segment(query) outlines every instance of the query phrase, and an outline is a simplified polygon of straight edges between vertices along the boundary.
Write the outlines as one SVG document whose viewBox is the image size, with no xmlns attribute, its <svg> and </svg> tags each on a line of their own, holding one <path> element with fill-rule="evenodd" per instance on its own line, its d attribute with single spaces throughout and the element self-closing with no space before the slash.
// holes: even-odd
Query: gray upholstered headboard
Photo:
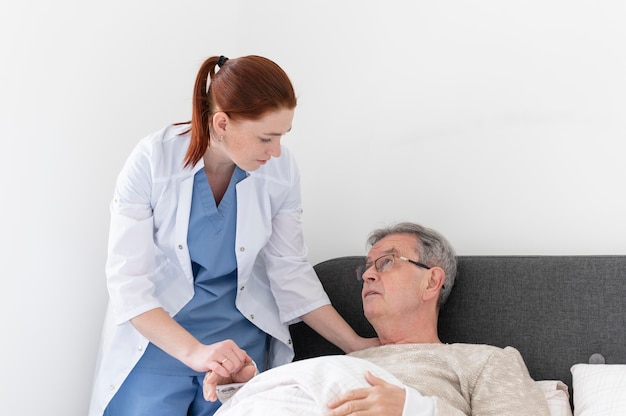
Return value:
<svg viewBox="0 0 626 416">
<path fill-rule="evenodd" d="M 592 354 L 601 353 L 607 363 L 626 363 L 626 256 L 459 256 L 456 284 L 447 303 L 441 311 L 439 324 L 440 338 L 445 342 L 484 343 L 503 347 L 510 346 L 516 347 L 524 358 L 534 380 L 561 380 L 567 384 L 572 394 L 572 379 L 569 370 L 574 363 L 587 363 Z M 354 278 L 354 268 L 363 261 L 363 257 L 349 256 L 329 260 L 314 266 L 334 306 L 357 332 L 364 336 L 375 336 L 374 331 L 363 316 L 360 295 L 361 283 Z M 329 354 L 337 354 L 342 352 L 317 335 L 304 324 L 300 323 L 291 327 L 297 359 Z"/>
</svg>

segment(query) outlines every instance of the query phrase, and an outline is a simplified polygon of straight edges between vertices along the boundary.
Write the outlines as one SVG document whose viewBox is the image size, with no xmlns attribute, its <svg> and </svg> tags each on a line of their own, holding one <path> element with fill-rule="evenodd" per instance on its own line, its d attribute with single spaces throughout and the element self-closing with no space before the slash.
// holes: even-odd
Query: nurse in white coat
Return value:
<svg viewBox="0 0 626 416">
<path fill-rule="evenodd" d="M 168 126 L 142 140 L 132 152 L 118 178 L 111 207 L 111 220 L 106 271 L 110 300 L 105 320 L 89 412 L 89 416 L 188 415 L 213 415 L 220 403 L 203 400 L 203 378 L 208 371 L 226 380 L 249 379 L 255 363 L 259 371 L 290 362 L 294 358 L 288 326 L 300 319 L 347 353 L 379 343 L 376 339 L 360 338 L 332 307 L 306 256 L 301 223 L 300 179 L 297 165 L 287 149 L 281 146 L 281 137 L 291 129 L 296 99 L 291 81 L 276 63 L 256 55 L 232 59 L 215 56 L 203 62 L 195 83 L 191 122 Z"/>
</svg>

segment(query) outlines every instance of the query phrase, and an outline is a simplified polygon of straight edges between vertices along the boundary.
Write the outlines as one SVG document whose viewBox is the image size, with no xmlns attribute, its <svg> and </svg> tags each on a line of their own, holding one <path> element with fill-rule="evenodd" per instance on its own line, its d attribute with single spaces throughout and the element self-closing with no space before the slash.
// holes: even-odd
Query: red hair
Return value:
<svg viewBox="0 0 626 416">
<path fill-rule="evenodd" d="M 257 120 L 270 111 L 281 109 L 292 109 L 296 107 L 297 101 L 292 83 L 283 69 L 274 62 L 264 57 L 251 55 L 225 61 L 216 73 L 216 66 L 220 57 L 214 55 L 203 62 L 197 75 L 193 93 L 191 127 L 184 133 L 191 132 L 191 141 L 184 160 L 184 167 L 194 166 L 203 156 L 209 144 L 212 119 L 213 114 L 218 111 L 224 111 L 232 120 Z"/>
</svg>

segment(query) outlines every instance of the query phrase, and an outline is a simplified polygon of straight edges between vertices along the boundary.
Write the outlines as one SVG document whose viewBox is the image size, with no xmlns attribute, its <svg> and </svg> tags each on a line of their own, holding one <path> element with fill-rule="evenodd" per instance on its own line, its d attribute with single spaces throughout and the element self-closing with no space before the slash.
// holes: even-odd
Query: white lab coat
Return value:
<svg viewBox="0 0 626 416">
<path fill-rule="evenodd" d="M 192 168 L 181 168 L 190 138 L 189 134 L 178 136 L 188 125 L 167 127 L 143 139 L 132 152 L 118 178 L 111 207 L 111 220 L 106 271 L 110 300 L 105 319 L 89 412 L 89 416 L 101 416 L 108 403 L 145 350 L 148 342 L 129 322 L 132 317 L 161 306 L 173 316 L 193 297 L 193 278 L 187 238 L 194 174 L 204 167 L 202 160 Z M 283 147 L 281 158 L 274 158 L 237 184 L 237 205 L 236 252 L 238 271 L 238 288 L 236 307 L 252 322 L 273 337 L 270 348 L 270 367 L 281 365 L 294 359 L 288 325 L 298 321 L 299 317 L 330 302 L 306 256 L 307 252 L 303 239 L 301 220 L 300 178 L 296 163 L 287 149 Z"/>
</svg>

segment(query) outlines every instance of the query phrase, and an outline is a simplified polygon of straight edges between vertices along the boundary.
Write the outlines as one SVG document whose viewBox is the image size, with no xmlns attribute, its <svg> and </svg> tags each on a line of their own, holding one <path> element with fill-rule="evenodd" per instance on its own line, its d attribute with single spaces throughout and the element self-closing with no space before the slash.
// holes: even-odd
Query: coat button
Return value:
<svg viewBox="0 0 626 416">
<path fill-rule="evenodd" d="M 183 249 L 183 245 L 181 244 L 179 244 L 178 247 L 181 251 Z"/>
<path fill-rule="evenodd" d="M 243 246 L 239 248 L 239 250 L 240 252 L 244 252 L 245 250 L 245 246 L 244 248 Z"/>
<path fill-rule="evenodd" d="M 254 316 L 252 313 L 250 316 L 250 319 L 254 320 Z"/>
<path fill-rule="evenodd" d="M 243 291 L 245 287 L 246 286 L 241 286 L 240 289 L 240 291 Z"/>
<path fill-rule="evenodd" d="M 115 385 L 113 384 L 112 383 L 109 387 L 109 388 L 111 391 L 115 390 Z"/>
<path fill-rule="evenodd" d="M 291 345 L 292 344 L 292 340 L 290 338 L 288 341 L 288 345 Z"/>
</svg>

